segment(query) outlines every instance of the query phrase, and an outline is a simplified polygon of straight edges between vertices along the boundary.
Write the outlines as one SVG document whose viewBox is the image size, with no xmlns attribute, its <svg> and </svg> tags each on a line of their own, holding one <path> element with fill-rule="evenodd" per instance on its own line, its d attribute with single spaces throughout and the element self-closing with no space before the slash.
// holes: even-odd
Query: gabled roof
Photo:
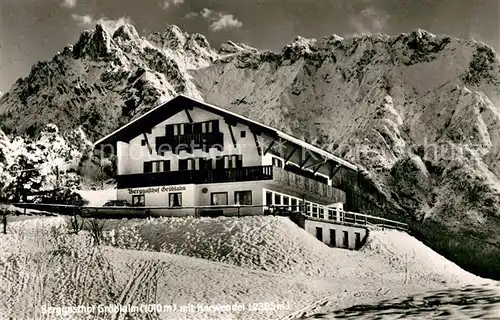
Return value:
<svg viewBox="0 0 500 320">
<path fill-rule="evenodd" d="M 274 138 L 280 138 L 298 146 L 309 150 L 326 159 L 331 160 L 343 166 L 352 170 L 357 171 L 357 166 L 330 153 L 313 145 L 273 128 L 230 111 L 184 95 L 180 95 L 156 107 L 137 118 L 131 121 L 98 141 L 94 145 L 94 149 L 102 145 L 116 145 L 116 141 L 129 141 L 143 132 L 145 128 L 151 128 L 159 123 L 185 109 L 196 107 L 218 115 L 235 122 L 244 124 L 248 126 L 255 132 L 264 133 Z"/>
</svg>

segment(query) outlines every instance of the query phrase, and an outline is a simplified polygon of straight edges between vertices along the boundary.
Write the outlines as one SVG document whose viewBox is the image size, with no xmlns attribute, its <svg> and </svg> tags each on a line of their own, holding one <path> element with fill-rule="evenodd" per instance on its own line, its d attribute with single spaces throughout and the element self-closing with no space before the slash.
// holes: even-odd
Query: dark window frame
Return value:
<svg viewBox="0 0 500 320">
<path fill-rule="evenodd" d="M 211 206 L 215 206 L 228 205 L 229 201 L 228 194 L 228 192 L 211 192 L 210 196 L 210 200 Z M 226 203 L 224 204 L 214 204 L 214 195 L 225 195 L 226 199 Z"/>
<path fill-rule="evenodd" d="M 132 206 L 145 206 L 145 195 L 143 194 L 141 195 L 133 195 L 132 198 Z M 136 200 L 137 199 L 142 199 L 142 201 L 139 201 L 139 205 Z"/>
<path fill-rule="evenodd" d="M 169 205 L 169 207 L 182 207 L 183 203 L 182 194 L 181 192 L 170 192 L 172 193 L 168 193 Z M 172 202 L 173 202 L 171 197 L 172 195 L 176 195 L 180 196 L 178 198 L 179 205 L 173 205 Z"/>
<path fill-rule="evenodd" d="M 244 205 L 252 205 L 253 201 L 253 195 L 252 190 L 237 190 L 239 191 L 234 191 L 234 200 L 235 204 Z M 245 192 L 250 194 L 250 203 L 240 204 L 242 203 L 237 203 L 236 199 L 237 200 L 238 199 L 237 194 L 241 193 L 245 193 Z"/>
<path fill-rule="evenodd" d="M 273 205 L 273 193 L 270 191 L 266 191 L 265 197 L 266 206 L 270 206 Z"/>
</svg>

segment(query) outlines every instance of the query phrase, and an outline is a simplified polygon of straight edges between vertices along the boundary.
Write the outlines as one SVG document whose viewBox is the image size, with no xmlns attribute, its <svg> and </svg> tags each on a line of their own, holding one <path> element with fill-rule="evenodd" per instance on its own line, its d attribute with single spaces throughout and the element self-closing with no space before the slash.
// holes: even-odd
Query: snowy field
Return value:
<svg viewBox="0 0 500 320">
<path fill-rule="evenodd" d="M 240 218 L 166 218 L 146 220 L 107 220 L 103 245 L 95 247 L 88 233 L 69 234 L 65 218 L 53 217 L 15 221 L 10 224 L 7 235 L 0 234 L 0 319 L 147 319 L 291 319 L 306 317 L 327 319 L 342 315 L 350 318 L 386 316 L 422 311 L 422 318 L 437 315 L 425 307 L 440 299 L 447 307 L 439 312 L 454 315 L 450 310 L 467 294 L 474 296 L 483 313 L 493 314 L 499 310 L 494 308 L 500 297 L 496 283 L 469 274 L 406 234 L 398 231 L 371 232 L 367 245 L 360 251 L 329 248 L 285 218 L 260 216 Z M 64 317 L 46 313 L 56 310 L 47 307 L 102 306 L 98 315 L 87 313 L 66 313 Z M 140 306 L 159 304 L 163 308 L 144 313 L 135 313 L 128 317 L 103 306 Z M 455 300 L 442 292 L 456 292 Z"/>
</svg>

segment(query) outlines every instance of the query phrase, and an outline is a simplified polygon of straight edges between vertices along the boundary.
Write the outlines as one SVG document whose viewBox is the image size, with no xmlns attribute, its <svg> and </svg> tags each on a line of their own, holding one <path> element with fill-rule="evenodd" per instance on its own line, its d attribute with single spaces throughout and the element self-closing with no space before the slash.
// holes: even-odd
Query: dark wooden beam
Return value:
<svg viewBox="0 0 500 320">
<path fill-rule="evenodd" d="M 237 125 L 237 121 L 236 121 L 233 119 L 226 117 L 224 119 L 225 123 L 232 126 L 236 126 Z"/>
<path fill-rule="evenodd" d="M 256 134 L 253 130 L 252 132 L 256 146 L 257 150 L 259 156 L 262 156 L 262 152 L 261 147 L 259 144 L 259 142 L 257 136 L 257 132 Z"/>
<path fill-rule="evenodd" d="M 147 136 L 145 132 L 143 132 L 143 136 L 146 142 L 146 144 L 148 148 L 149 153 L 152 154 L 152 149 L 148 140 Z"/>
<path fill-rule="evenodd" d="M 316 174 L 326 161 L 325 161 L 321 163 L 313 170 L 313 174 Z"/>
<path fill-rule="evenodd" d="M 333 166 L 330 174 L 330 180 L 334 179 L 333 178 L 337 173 L 340 169 L 342 167 L 338 164 L 335 164 L 335 166 Z"/>
<path fill-rule="evenodd" d="M 188 108 L 184 109 L 186 114 L 188 118 L 189 123 L 191 123 L 192 125 L 193 121 L 193 120 L 190 114 L 188 109 L 186 109 Z"/>
<path fill-rule="evenodd" d="M 297 145 L 291 152 L 284 160 L 285 164 L 289 161 L 294 154 L 299 148 Z"/>
<path fill-rule="evenodd" d="M 322 164 L 326 162 L 326 160 L 321 160 L 319 161 L 318 161 L 314 163 L 304 167 L 304 169 L 310 168 L 315 166 L 319 164 Z"/>
<path fill-rule="evenodd" d="M 302 169 L 307 162 L 311 158 L 311 154 L 308 154 L 305 160 L 300 164 L 300 168 Z"/>
<path fill-rule="evenodd" d="M 271 143 L 266 149 L 263 154 L 264 155 L 266 155 L 271 149 L 274 145 L 276 141 L 274 138 Z"/>
<path fill-rule="evenodd" d="M 229 130 L 230 134 L 233 144 L 234 148 L 237 148 L 237 145 L 233 130 L 232 131 L 232 126 L 231 124 L 226 122 L 227 125 Z"/>
</svg>

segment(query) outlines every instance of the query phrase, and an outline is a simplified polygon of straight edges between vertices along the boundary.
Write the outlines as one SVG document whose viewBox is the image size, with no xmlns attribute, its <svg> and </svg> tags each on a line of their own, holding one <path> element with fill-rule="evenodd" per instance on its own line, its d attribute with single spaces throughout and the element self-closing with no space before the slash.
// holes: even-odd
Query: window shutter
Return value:
<svg viewBox="0 0 500 320">
<path fill-rule="evenodd" d="M 187 170 L 187 159 L 180 159 L 179 162 L 179 169 L 177 170 Z"/>
<path fill-rule="evenodd" d="M 236 158 L 236 168 L 240 168 L 243 167 L 242 159 L 242 155 L 237 155 Z"/>
<path fill-rule="evenodd" d="M 166 172 L 170 171 L 171 170 L 170 166 L 170 162 L 169 160 L 165 160 L 164 162 L 163 160 L 163 171 Z"/>
<path fill-rule="evenodd" d="M 210 122 L 212 123 L 212 131 L 210 132 L 219 132 L 219 120 L 214 120 Z"/>
<path fill-rule="evenodd" d="M 165 136 L 174 136 L 174 126 L 172 125 L 166 125 L 165 128 Z"/>
</svg>

